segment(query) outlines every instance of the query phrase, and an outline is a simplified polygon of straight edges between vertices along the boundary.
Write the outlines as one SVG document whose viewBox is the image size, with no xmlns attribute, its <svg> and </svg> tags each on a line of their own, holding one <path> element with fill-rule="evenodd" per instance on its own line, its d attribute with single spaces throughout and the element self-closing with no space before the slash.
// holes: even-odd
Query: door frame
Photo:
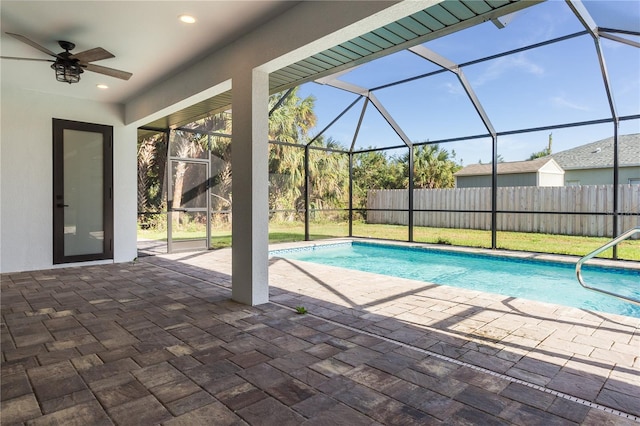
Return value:
<svg viewBox="0 0 640 426">
<path fill-rule="evenodd" d="M 168 157 L 167 162 L 167 170 L 166 175 L 168 179 L 167 182 L 168 203 L 167 214 L 167 253 L 173 253 L 187 251 L 208 250 L 210 247 L 211 229 L 210 192 L 210 151 L 207 158 L 203 159 L 172 157 Z M 173 202 L 173 171 L 172 167 L 174 162 L 180 162 L 194 164 L 199 164 L 205 166 L 206 174 L 205 182 L 206 190 L 206 206 L 195 208 L 181 208 L 175 209 L 171 207 Z M 186 213 L 195 212 L 204 212 L 206 215 L 206 230 L 204 238 L 197 238 L 185 240 L 174 240 L 173 235 L 173 214 L 182 212 Z"/>
<path fill-rule="evenodd" d="M 52 200 L 53 222 L 53 263 L 58 264 L 97 260 L 104 260 L 113 259 L 113 148 L 113 130 L 112 126 L 53 118 L 53 196 Z M 103 140 L 103 241 L 103 249 L 102 253 L 65 256 L 64 245 L 64 149 L 64 129 L 103 134 Z"/>
</svg>

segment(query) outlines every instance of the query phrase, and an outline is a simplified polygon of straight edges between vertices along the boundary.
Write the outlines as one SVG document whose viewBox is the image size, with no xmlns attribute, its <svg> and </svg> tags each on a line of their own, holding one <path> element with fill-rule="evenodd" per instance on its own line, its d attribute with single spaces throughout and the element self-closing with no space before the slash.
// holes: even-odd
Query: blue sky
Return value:
<svg viewBox="0 0 640 426">
<path fill-rule="evenodd" d="M 583 36 L 551 45 L 464 67 L 463 71 L 497 132 L 608 118 L 610 113 L 593 39 L 589 36 Z M 417 142 L 483 134 L 487 131 L 455 75 L 448 72 L 374 92 L 412 141 Z M 490 22 L 426 43 L 426 47 L 456 63 L 462 63 L 584 30 L 564 1 L 552 0 L 520 11 L 505 28 L 499 29 Z M 603 51 L 613 89 L 614 99 L 619 116 L 640 114 L 640 49 L 602 38 Z M 404 78 L 433 71 L 438 67 L 410 52 L 404 51 L 363 65 L 341 76 L 341 80 L 367 88 L 372 88 Z M 612 1 L 585 1 L 585 5 L 600 27 L 640 31 L 640 2 L 636 0 Z M 301 87 L 299 96 L 315 96 L 318 124 L 312 133 L 319 132 L 357 97 L 353 94 L 314 83 L 308 83 Z M 525 160 L 531 153 L 546 148 L 551 130 L 533 133 L 499 137 L 499 154 L 507 161 Z M 355 148 L 403 145 L 401 141 L 373 108 L 369 105 Z M 553 153 L 611 136 L 613 131 L 612 124 L 553 130 Z M 441 145 L 449 151 L 455 150 L 457 159 L 465 165 L 490 160 L 490 138 Z M 361 101 L 326 133 L 346 146 L 350 145 L 362 106 Z M 640 119 L 621 123 L 620 134 L 640 132 Z M 627 39 L 640 43 L 640 37 L 625 35 Z"/>
</svg>

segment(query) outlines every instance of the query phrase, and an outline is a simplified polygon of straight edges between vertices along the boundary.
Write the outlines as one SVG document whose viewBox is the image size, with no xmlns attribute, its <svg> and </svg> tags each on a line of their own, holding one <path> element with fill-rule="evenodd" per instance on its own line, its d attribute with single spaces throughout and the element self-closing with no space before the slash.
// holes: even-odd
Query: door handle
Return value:
<svg viewBox="0 0 640 426">
<path fill-rule="evenodd" d="M 69 205 L 59 203 L 58 202 L 57 207 L 61 208 L 65 207 L 69 207 Z"/>
</svg>

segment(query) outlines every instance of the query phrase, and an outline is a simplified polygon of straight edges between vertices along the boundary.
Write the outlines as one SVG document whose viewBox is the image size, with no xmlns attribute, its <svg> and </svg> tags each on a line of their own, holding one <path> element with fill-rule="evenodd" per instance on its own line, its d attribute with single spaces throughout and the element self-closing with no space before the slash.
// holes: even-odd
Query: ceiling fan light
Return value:
<svg viewBox="0 0 640 426">
<path fill-rule="evenodd" d="M 190 24 L 194 24 L 196 21 L 195 17 L 194 17 L 190 15 L 184 14 L 179 16 L 179 20 L 184 23 Z"/>
<path fill-rule="evenodd" d="M 63 62 L 56 62 L 50 66 L 54 69 L 57 81 L 71 84 L 72 83 L 76 83 L 80 81 L 80 74 L 84 72 L 82 68 L 79 64 L 75 63 Z"/>
</svg>

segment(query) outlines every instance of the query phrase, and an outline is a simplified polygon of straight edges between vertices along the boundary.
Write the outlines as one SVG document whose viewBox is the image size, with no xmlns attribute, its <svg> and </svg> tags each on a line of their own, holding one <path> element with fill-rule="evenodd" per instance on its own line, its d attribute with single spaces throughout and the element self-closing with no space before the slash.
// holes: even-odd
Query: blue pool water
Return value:
<svg viewBox="0 0 640 426">
<path fill-rule="evenodd" d="M 599 311 L 640 318 L 640 306 L 582 288 L 575 277 L 575 265 L 543 261 L 517 259 L 479 254 L 471 254 L 420 248 L 402 247 L 372 243 L 354 242 L 289 250 L 272 251 L 271 255 L 286 258 L 312 262 L 392 276 L 441 284 L 503 295 L 552 303 L 595 311 Z M 635 298 L 640 298 L 640 270 L 598 267 L 583 265 L 583 279 L 590 285 Z"/>
</svg>

